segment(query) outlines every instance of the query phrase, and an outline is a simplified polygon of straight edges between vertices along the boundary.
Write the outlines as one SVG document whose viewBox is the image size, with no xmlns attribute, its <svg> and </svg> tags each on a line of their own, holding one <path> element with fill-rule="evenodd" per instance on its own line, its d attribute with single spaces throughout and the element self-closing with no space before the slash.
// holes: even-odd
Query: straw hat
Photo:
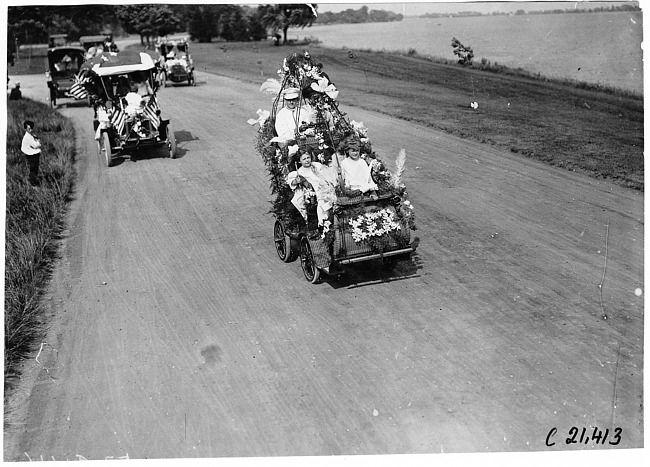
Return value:
<svg viewBox="0 0 650 467">
<path fill-rule="evenodd" d="M 284 99 L 290 100 L 292 99 L 296 99 L 298 98 L 300 94 L 299 89 L 295 88 L 287 88 L 283 91 L 283 95 Z"/>
</svg>

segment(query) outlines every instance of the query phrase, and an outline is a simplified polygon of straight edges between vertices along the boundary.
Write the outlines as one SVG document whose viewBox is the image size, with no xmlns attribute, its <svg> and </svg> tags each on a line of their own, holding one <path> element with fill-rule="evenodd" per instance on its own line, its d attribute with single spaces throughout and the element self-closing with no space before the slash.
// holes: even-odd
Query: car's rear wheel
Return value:
<svg viewBox="0 0 650 467">
<path fill-rule="evenodd" d="M 277 254 L 282 261 L 288 263 L 296 259 L 296 253 L 295 249 L 292 249 L 292 242 L 290 237 L 286 234 L 283 223 L 276 219 L 274 226 L 274 240 Z"/>
<path fill-rule="evenodd" d="M 300 255 L 301 265 L 304 275 L 308 282 L 314 284 L 318 284 L 321 278 L 320 274 L 321 274 L 320 270 L 315 265 L 311 248 L 308 241 L 306 237 L 303 237 L 301 241 L 300 248 Z"/>
</svg>

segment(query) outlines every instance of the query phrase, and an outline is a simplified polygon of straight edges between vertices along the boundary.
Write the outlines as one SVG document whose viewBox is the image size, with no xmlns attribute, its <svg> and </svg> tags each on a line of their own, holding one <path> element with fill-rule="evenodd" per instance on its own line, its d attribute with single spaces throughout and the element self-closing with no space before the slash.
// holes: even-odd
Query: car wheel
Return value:
<svg viewBox="0 0 650 467">
<path fill-rule="evenodd" d="M 109 136 L 107 132 L 103 132 L 99 144 L 100 156 L 103 155 L 106 161 L 107 167 L 112 167 L 114 164 L 110 140 Z"/>
<path fill-rule="evenodd" d="M 292 242 L 290 237 L 286 234 L 282 221 L 276 220 L 274 226 L 274 240 L 276 248 L 276 251 L 279 257 L 283 262 L 288 263 L 294 261 L 297 256 L 295 248 L 292 248 Z"/>
<path fill-rule="evenodd" d="M 300 248 L 300 255 L 301 265 L 304 275 L 308 282 L 314 284 L 318 284 L 321 278 L 320 275 L 320 270 L 316 266 L 313 259 L 313 256 L 309 242 L 306 237 L 303 237 L 301 241 Z"/>
</svg>

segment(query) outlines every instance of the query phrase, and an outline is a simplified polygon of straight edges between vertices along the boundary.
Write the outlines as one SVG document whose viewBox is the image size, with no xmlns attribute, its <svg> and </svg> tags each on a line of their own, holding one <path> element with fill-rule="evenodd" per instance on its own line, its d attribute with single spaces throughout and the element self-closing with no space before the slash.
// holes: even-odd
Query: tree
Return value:
<svg viewBox="0 0 650 467">
<path fill-rule="evenodd" d="M 130 34 L 139 34 L 141 39 L 141 44 L 145 46 L 145 38 L 148 45 L 151 41 L 152 37 L 159 36 L 165 36 L 171 33 L 178 31 L 182 24 L 181 20 L 169 6 L 165 5 L 152 4 L 150 5 L 129 5 L 116 7 L 116 15 L 125 31 Z"/>
<path fill-rule="evenodd" d="M 290 27 L 300 27 L 304 28 L 312 25 L 317 16 L 317 4 L 289 4 L 271 5 L 267 4 L 259 7 L 260 19 L 264 26 L 274 31 L 283 30 L 283 43 L 287 44 L 287 32 Z"/>
<path fill-rule="evenodd" d="M 219 21 L 221 16 L 224 11 L 224 5 L 212 4 L 207 4 L 203 5 L 189 5 L 187 11 L 187 25 L 188 31 L 192 40 L 196 40 L 200 42 L 210 42 L 213 37 L 219 36 Z"/>
<path fill-rule="evenodd" d="M 81 35 L 99 33 L 104 27 L 116 23 L 115 7 L 111 5 L 61 5 L 57 6 L 38 6 L 8 7 L 8 29 L 18 33 L 20 41 L 24 40 L 40 42 L 47 42 L 49 34 L 68 34 L 68 40 L 75 40 Z"/>
<path fill-rule="evenodd" d="M 457 39 L 453 36 L 452 41 L 453 52 L 459 59 L 459 64 L 466 66 L 466 65 L 471 67 L 474 55 L 473 50 L 470 46 L 465 46 Z"/>
<path fill-rule="evenodd" d="M 161 5 L 161 7 L 153 10 L 151 13 L 151 20 L 153 24 L 153 30 L 155 35 L 160 36 L 166 36 L 172 33 L 180 31 L 182 25 L 181 20 L 167 5 Z"/>
</svg>

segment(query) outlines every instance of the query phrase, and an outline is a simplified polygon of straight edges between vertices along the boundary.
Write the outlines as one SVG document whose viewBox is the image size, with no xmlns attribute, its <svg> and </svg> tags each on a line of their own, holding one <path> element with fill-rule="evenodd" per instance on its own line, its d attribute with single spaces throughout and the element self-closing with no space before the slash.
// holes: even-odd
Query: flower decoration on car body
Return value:
<svg viewBox="0 0 650 467">
<path fill-rule="evenodd" d="M 325 220 L 323 223 L 322 228 L 321 239 L 325 239 L 325 238 L 330 231 L 331 227 L 332 224 L 330 220 Z"/>
<path fill-rule="evenodd" d="M 352 228 L 352 236 L 356 243 L 369 239 L 371 237 L 382 237 L 394 231 L 401 230 L 401 226 L 396 220 L 394 212 L 385 208 L 377 211 L 362 214 L 355 218 L 350 220 L 349 223 Z"/>
<path fill-rule="evenodd" d="M 357 122 L 353 120 L 349 122 L 351 123 L 350 124 L 359 137 L 363 137 L 361 138 L 367 137 L 367 129 L 364 125 L 363 122 Z"/>
<path fill-rule="evenodd" d="M 329 81 L 325 76 L 317 80 L 319 81 L 311 83 L 311 89 L 322 94 L 326 94 L 328 96 L 332 99 L 336 99 L 339 92 L 334 85 L 329 83 Z"/>
<path fill-rule="evenodd" d="M 406 192 L 402 177 L 404 169 L 404 154 L 400 153 L 395 172 L 389 171 L 373 149 L 364 122 L 349 120 L 346 113 L 339 109 L 338 89 L 323 70 L 323 66 L 312 58 L 308 52 L 299 52 L 288 55 L 282 62 L 276 79 L 267 79 L 260 88 L 261 92 L 273 96 L 273 109 L 270 115 L 260 109 L 257 118 L 248 120 L 251 125 L 260 124 L 255 146 L 262 157 L 271 176 L 271 192 L 276 195 L 271 211 L 283 222 L 289 231 L 298 231 L 305 228 L 314 239 L 318 239 L 330 247 L 334 246 L 334 236 L 346 231 L 349 236 L 354 232 L 354 242 L 364 242 L 359 247 L 381 253 L 396 246 L 403 247 L 408 241 L 407 229 L 415 230 L 413 209 L 410 203 L 404 203 Z M 316 225 L 304 224 L 304 217 L 292 206 L 291 201 L 295 193 L 286 182 L 289 173 L 299 169 L 294 152 L 298 147 L 301 152 L 310 153 L 314 160 L 328 167 L 348 149 L 346 143 L 350 138 L 360 142 L 359 153 L 371 168 L 371 175 L 377 186 L 380 201 L 377 206 L 357 205 L 355 199 L 362 194 L 350 192 L 342 187 L 340 177 L 336 181 L 335 194 L 340 197 L 332 208 L 333 216 L 338 216 L 340 223 L 330 219 L 331 224 Z M 308 105 L 313 111 L 313 118 L 307 124 L 303 119 L 296 124 L 295 138 L 282 145 L 272 144 L 280 141 L 275 130 L 275 114 L 284 104 L 282 90 L 293 87 L 299 90 L 300 105 Z M 316 208 L 317 198 L 312 186 L 305 184 L 303 194 L 307 205 L 312 209 Z M 385 201 L 391 197 L 395 198 L 393 202 Z"/>
<path fill-rule="evenodd" d="M 257 110 L 258 118 L 256 119 L 252 118 L 247 121 L 248 124 L 253 125 L 259 124 L 261 130 L 261 128 L 264 124 L 270 115 L 270 112 L 265 110 L 259 109 Z"/>
</svg>

